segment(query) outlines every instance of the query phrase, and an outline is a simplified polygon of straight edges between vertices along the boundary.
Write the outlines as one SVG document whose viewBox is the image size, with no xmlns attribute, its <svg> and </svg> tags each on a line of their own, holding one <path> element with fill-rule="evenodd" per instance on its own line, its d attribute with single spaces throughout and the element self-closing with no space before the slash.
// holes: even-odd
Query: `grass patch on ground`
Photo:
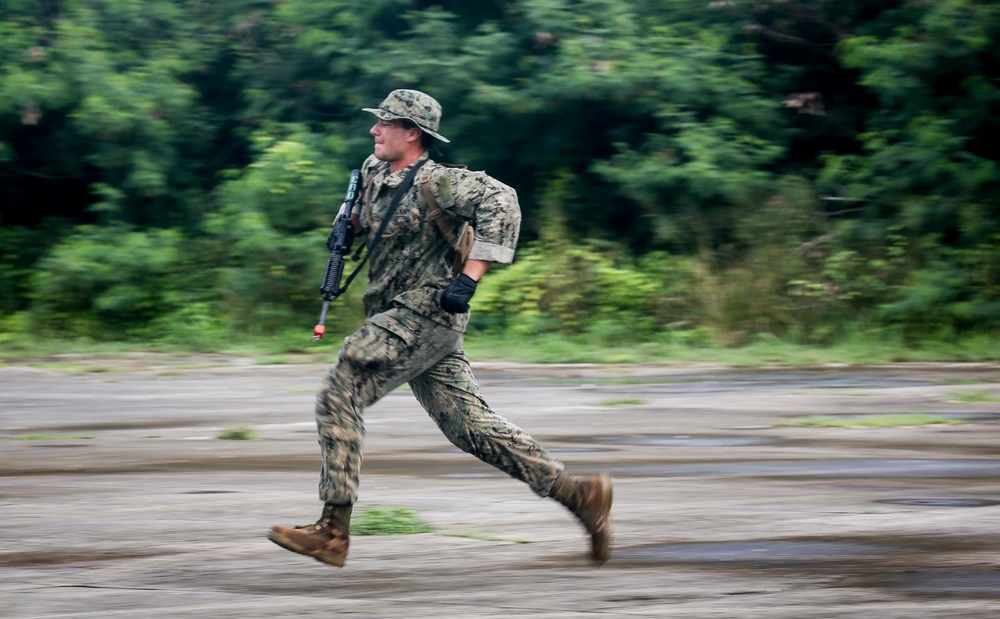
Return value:
<svg viewBox="0 0 1000 619">
<path fill-rule="evenodd" d="M 612 400 L 599 403 L 598 406 L 609 407 L 625 407 L 641 405 L 646 403 L 647 401 L 643 399 L 622 399 L 618 400 Z"/>
<path fill-rule="evenodd" d="M 286 365 L 296 363 L 290 357 L 284 356 L 278 356 L 269 355 L 254 359 L 254 365 Z"/>
<path fill-rule="evenodd" d="M 58 371 L 79 375 L 100 373 L 104 373 L 114 371 L 106 365 L 95 365 L 70 362 L 31 362 L 26 365 L 34 368 Z"/>
<path fill-rule="evenodd" d="M 940 416 L 923 414 L 883 414 L 860 417 L 812 416 L 792 420 L 778 425 L 805 427 L 891 427 L 932 425 L 936 424 L 959 425 L 965 422 L 960 420 Z"/>
<path fill-rule="evenodd" d="M 529 540 L 518 538 L 510 538 L 497 536 L 473 531 L 457 531 L 453 532 L 441 532 L 442 536 L 457 537 L 485 541 L 511 543 L 529 543 Z"/>
<path fill-rule="evenodd" d="M 483 541 L 511 543 L 528 543 L 528 540 L 496 536 L 484 533 L 472 531 L 439 531 L 425 521 L 412 509 L 398 507 L 378 506 L 371 506 L 353 515 L 350 527 L 350 534 L 361 536 L 381 536 L 432 533 L 452 537 L 458 537 Z"/>
<path fill-rule="evenodd" d="M 239 427 L 229 428 L 224 430 L 218 434 L 216 438 L 223 440 L 255 440 L 261 438 L 255 434 L 251 428 L 244 426 Z"/>
<path fill-rule="evenodd" d="M 745 346 L 731 347 L 708 343 L 695 344 L 676 339 L 667 334 L 648 341 L 619 343 L 585 335 L 546 334 L 527 336 L 511 334 L 485 334 L 472 331 L 462 344 L 472 359 L 482 361 L 509 361 L 533 363 L 710 363 L 733 367 L 852 365 L 881 365 L 904 362 L 1000 362 L 1000 336 L 975 336 L 946 341 L 925 340 L 917 347 L 908 344 L 895 337 L 878 334 L 856 334 L 837 343 L 825 346 L 798 344 L 767 334 L 761 335 Z"/>
<path fill-rule="evenodd" d="M 735 347 L 718 344 L 707 338 L 693 340 L 678 332 L 664 332 L 641 341 L 599 334 L 568 334 L 554 333 L 526 334 L 476 331 L 473 321 L 473 330 L 466 335 L 463 346 L 473 360 L 530 363 L 586 363 L 609 364 L 640 363 L 705 363 L 732 367 L 852 365 L 879 365 L 903 362 L 1000 362 L 1000 334 L 979 334 L 949 338 L 926 338 L 915 344 L 891 333 L 876 330 L 858 331 L 829 346 L 800 344 L 768 334 L 755 335 L 748 344 Z M 193 342 L 186 347 L 179 343 L 168 346 L 153 341 L 105 342 L 86 339 L 60 339 L 21 335 L 0 341 L 0 363 L 28 365 L 82 374 L 101 372 L 154 362 L 165 357 L 175 358 L 196 357 L 188 366 L 203 361 L 205 354 L 251 358 L 255 364 L 332 363 L 336 358 L 343 335 L 348 335 L 354 325 L 345 323 L 338 333 L 330 332 L 322 342 L 311 342 L 306 328 L 265 335 L 242 334 L 239 338 L 225 337 L 212 346 Z M 219 359 L 218 365 L 226 365 L 225 359 Z"/>
<path fill-rule="evenodd" d="M 434 528 L 428 523 L 419 517 L 414 510 L 406 508 L 378 506 L 374 506 L 363 509 L 360 513 L 353 515 L 350 526 L 351 535 L 365 535 L 369 536 L 388 535 L 399 535 L 435 532 Z"/>
<path fill-rule="evenodd" d="M 980 403 L 995 403 L 1000 402 L 1000 398 L 989 391 L 985 390 L 971 390 L 954 394 L 949 401 L 959 403 L 965 403 L 969 404 Z"/>
</svg>

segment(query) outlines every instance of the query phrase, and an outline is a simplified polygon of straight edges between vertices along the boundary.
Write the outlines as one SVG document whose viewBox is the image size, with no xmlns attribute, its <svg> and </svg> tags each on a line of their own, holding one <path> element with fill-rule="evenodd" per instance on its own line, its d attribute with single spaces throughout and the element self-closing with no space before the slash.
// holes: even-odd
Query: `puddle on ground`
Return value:
<svg viewBox="0 0 1000 619">
<path fill-rule="evenodd" d="M 880 545 L 837 541 L 766 541 L 668 544 L 629 548 L 615 548 L 614 561 L 650 564 L 700 564 L 741 563 L 786 565 L 791 562 L 843 561 L 864 558 L 882 558 L 889 554 L 898 553 L 898 549 Z"/>
<path fill-rule="evenodd" d="M 608 448 L 596 447 L 572 447 L 546 446 L 547 451 L 555 453 L 584 453 L 607 452 L 612 450 Z M 427 450 L 421 453 L 437 453 L 460 454 L 466 453 L 456 447 L 444 447 Z"/>
<path fill-rule="evenodd" d="M 57 565 L 146 558 L 160 556 L 177 554 L 173 551 L 156 552 L 140 551 L 129 551 L 125 550 L 112 552 L 90 551 L 76 551 L 64 549 L 60 551 L 42 552 L 20 552 L 0 554 L 0 567 L 23 567 L 41 565 Z"/>
<path fill-rule="evenodd" d="M 906 577 L 894 583 L 894 587 L 915 595 L 940 597 L 941 596 L 952 596 L 978 598 L 1000 598 L 1000 570 L 973 570 L 924 573 Z"/>
<path fill-rule="evenodd" d="M 203 417 L 196 420 L 161 420 L 118 422 L 102 422 L 49 426 L 41 426 L 35 429 L 50 432 L 89 432 L 143 430 L 158 429 L 175 429 L 201 427 L 208 425 L 215 425 Z"/>
<path fill-rule="evenodd" d="M 761 540 L 720 542 L 663 544 L 638 547 L 616 548 L 611 559 L 613 563 L 642 566 L 662 566 L 681 565 L 744 568 L 792 569 L 797 573 L 815 570 L 843 575 L 854 574 L 860 579 L 855 586 L 885 588 L 915 595 L 933 597 L 1000 598 L 1000 570 L 988 569 L 946 570 L 921 572 L 915 561 L 931 559 L 925 547 L 905 547 L 892 544 L 834 540 Z"/>
<path fill-rule="evenodd" d="M 858 459 L 854 460 L 789 460 L 631 465 L 622 466 L 612 465 L 605 469 L 614 475 L 650 477 L 707 476 L 807 477 L 836 478 L 902 477 L 907 478 L 1000 476 L 1000 461 L 988 460 L 902 459 L 898 460 L 878 459 Z"/>
<path fill-rule="evenodd" d="M 657 435 L 644 435 L 642 436 L 620 436 L 596 437 L 584 439 L 588 442 L 604 443 L 620 445 L 643 446 L 692 447 L 725 447 L 750 446 L 771 444 L 779 442 L 775 439 L 756 437 L 726 436 Z"/>
<path fill-rule="evenodd" d="M 967 499 L 929 498 L 918 499 L 908 498 L 902 499 L 893 499 L 877 500 L 878 503 L 903 505 L 938 507 L 980 507 L 1000 505 L 1000 501 L 981 499 Z"/>
</svg>

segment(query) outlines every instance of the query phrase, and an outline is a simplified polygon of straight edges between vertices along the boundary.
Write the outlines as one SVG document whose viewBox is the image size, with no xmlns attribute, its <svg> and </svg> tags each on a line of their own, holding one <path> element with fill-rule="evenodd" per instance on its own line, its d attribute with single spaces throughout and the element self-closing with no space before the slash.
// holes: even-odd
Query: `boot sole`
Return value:
<svg viewBox="0 0 1000 619">
<path fill-rule="evenodd" d="M 346 561 L 346 554 L 340 553 L 334 553 L 319 551 L 310 551 L 284 536 L 279 533 L 273 531 L 268 534 L 268 539 L 277 545 L 285 549 L 314 559 L 321 562 L 338 567 L 343 567 Z"/>
</svg>

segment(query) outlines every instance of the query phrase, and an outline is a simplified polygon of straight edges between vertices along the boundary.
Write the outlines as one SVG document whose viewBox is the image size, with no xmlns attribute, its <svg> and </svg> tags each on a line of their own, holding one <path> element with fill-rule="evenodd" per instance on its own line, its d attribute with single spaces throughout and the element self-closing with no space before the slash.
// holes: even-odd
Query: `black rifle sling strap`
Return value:
<svg viewBox="0 0 1000 619">
<path fill-rule="evenodd" d="M 378 230 L 367 244 L 367 250 L 363 259 L 350 275 L 347 280 L 340 289 L 341 293 L 345 291 L 361 270 L 368 259 L 377 246 L 378 242 L 382 236 L 384 231 L 396 212 L 398 206 L 404 195 L 412 185 L 418 171 L 428 160 L 427 157 L 413 166 L 396 190 L 384 216 Z"/>
</svg>

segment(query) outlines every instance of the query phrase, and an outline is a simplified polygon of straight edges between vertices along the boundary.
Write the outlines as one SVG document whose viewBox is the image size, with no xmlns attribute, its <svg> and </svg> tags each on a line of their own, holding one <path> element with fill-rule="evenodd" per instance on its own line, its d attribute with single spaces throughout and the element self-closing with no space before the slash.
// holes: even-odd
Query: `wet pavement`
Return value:
<svg viewBox="0 0 1000 619">
<path fill-rule="evenodd" d="M 392 393 L 367 413 L 368 439 L 358 511 L 373 505 L 416 510 L 438 532 L 403 536 L 354 536 L 347 566 L 340 570 L 282 550 L 264 538 L 270 525 L 308 522 L 317 518 L 318 449 L 311 415 L 313 395 L 325 368 L 316 364 L 264 366 L 227 358 L 181 360 L 140 356 L 105 360 L 59 359 L 63 369 L 16 364 L 0 369 L 0 618 L 220 617 L 732 617 L 736 618 L 917 617 L 982 618 L 1000 615 L 1000 368 L 984 365 L 914 365 L 743 371 L 703 366 L 561 366 L 477 365 L 476 369 L 489 404 L 547 445 L 572 471 L 615 474 L 613 557 L 601 567 L 588 561 L 583 531 L 563 509 L 448 444 L 405 388 Z M 788 426 L 789 420 L 814 415 L 854 417 L 921 413 L 961 420 L 962 424 L 888 428 Z M 246 426 L 257 440 L 219 440 L 222 431 Z"/>
</svg>

